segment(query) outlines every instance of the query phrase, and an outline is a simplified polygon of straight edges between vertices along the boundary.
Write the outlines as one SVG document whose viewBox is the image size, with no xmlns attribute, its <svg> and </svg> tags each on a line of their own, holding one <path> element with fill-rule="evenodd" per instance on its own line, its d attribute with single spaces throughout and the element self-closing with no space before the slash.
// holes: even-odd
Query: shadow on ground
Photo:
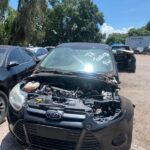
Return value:
<svg viewBox="0 0 150 150">
<path fill-rule="evenodd" d="M 8 133 L 4 138 L 2 141 L 0 146 L 0 150 L 23 150 L 23 148 L 16 142 L 11 133 Z"/>
</svg>

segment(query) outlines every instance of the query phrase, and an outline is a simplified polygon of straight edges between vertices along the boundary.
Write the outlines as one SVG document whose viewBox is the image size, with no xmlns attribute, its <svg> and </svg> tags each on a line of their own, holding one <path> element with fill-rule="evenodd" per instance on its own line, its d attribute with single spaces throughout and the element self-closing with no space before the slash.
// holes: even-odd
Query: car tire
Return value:
<svg viewBox="0 0 150 150">
<path fill-rule="evenodd" d="M 136 71 L 136 65 L 135 64 L 129 68 L 128 71 L 130 73 L 135 73 Z"/>
<path fill-rule="evenodd" d="M 128 72 L 131 73 L 135 73 L 136 71 L 136 60 L 133 56 L 133 59 L 131 63 L 129 64 L 128 65 Z"/>
<path fill-rule="evenodd" d="M 4 121 L 7 113 L 8 106 L 7 108 L 8 104 L 8 98 L 4 92 L 0 91 L 0 123 L 1 125 Z"/>
</svg>

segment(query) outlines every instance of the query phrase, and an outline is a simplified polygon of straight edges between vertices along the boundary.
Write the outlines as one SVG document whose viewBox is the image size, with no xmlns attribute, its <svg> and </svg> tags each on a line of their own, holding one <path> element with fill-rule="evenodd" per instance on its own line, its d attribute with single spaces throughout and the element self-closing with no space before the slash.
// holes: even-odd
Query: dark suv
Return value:
<svg viewBox="0 0 150 150">
<path fill-rule="evenodd" d="M 126 45 L 120 44 L 116 44 L 112 45 L 112 50 L 114 54 L 116 62 L 117 62 L 117 64 L 119 71 L 125 71 L 134 73 L 136 70 L 136 59 L 134 55 L 134 51 L 130 49 L 130 47 Z"/>
<path fill-rule="evenodd" d="M 13 86 L 22 80 L 22 79 L 31 74 L 36 64 L 29 55 L 25 52 L 23 48 L 15 46 L 2 46 L 1 44 L 0 49 L 0 124 L 3 122 L 6 115 L 7 109 L 7 105 L 9 92 Z"/>
<path fill-rule="evenodd" d="M 18 141 L 30 147 L 36 147 L 40 149 L 57 150 L 129 150 L 131 145 L 132 138 L 133 116 L 134 112 L 132 103 L 124 97 L 119 96 L 118 92 L 119 88 L 118 85 L 119 79 L 115 61 L 110 47 L 106 45 L 87 43 L 69 43 L 60 45 L 54 49 L 48 55 L 39 65 L 32 76 L 16 85 L 10 93 L 9 101 L 10 103 L 9 108 L 8 119 L 10 131 Z"/>
</svg>

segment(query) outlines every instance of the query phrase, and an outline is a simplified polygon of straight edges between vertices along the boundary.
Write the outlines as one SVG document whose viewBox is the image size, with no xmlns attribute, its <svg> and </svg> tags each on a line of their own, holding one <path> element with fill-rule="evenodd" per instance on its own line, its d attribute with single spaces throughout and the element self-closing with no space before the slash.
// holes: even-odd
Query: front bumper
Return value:
<svg viewBox="0 0 150 150">
<path fill-rule="evenodd" d="M 39 116 L 35 116 L 27 114 L 24 112 L 16 113 L 10 106 L 9 109 L 8 118 L 10 130 L 17 139 L 18 140 L 25 144 L 42 149 L 57 150 L 129 150 L 131 145 L 132 137 L 133 115 L 133 106 L 129 100 L 122 98 L 122 108 L 123 114 L 117 119 L 113 121 L 109 122 L 105 124 L 98 124 L 89 119 L 87 121 L 82 119 L 75 122 L 68 120 L 68 123 L 63 121 L 57 122 L 52 122 L 46 119 Z"/>
</svg>

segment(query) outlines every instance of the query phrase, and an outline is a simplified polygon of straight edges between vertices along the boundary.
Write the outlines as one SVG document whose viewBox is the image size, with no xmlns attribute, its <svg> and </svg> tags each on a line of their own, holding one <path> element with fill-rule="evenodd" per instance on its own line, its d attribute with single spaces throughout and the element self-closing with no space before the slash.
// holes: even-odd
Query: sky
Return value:
<svg viewBox="0 0 150 150">
<path fill-rule="evenodd" d="M 102 28 L 102 32 L 107 34 L 115 32 L 118 33 L 125 33 L 131 28 L 138 28 L 144 26 L 150 19 L 150 0 L 94 0 L 95 4 L 96 3 L 100 10 L 104 14 L 105 22 Z"/>
<path fill-rule="evenodd" d="M 101 30 L 102 32 L 107 34 L 116 33 L 127 33 L 129 29 L 133 28 L 138 28 L 144 26 L 150 19 L 150 0 L 93 0 L 94 2 L 98 7 L 101 13 L 102 11 L 104 15 L 105 22 L 101 28 Z M 18 0 L 10 0 L 10 5 L 14 8 L 18 7 L 17 6 Z"/>
</svg>

